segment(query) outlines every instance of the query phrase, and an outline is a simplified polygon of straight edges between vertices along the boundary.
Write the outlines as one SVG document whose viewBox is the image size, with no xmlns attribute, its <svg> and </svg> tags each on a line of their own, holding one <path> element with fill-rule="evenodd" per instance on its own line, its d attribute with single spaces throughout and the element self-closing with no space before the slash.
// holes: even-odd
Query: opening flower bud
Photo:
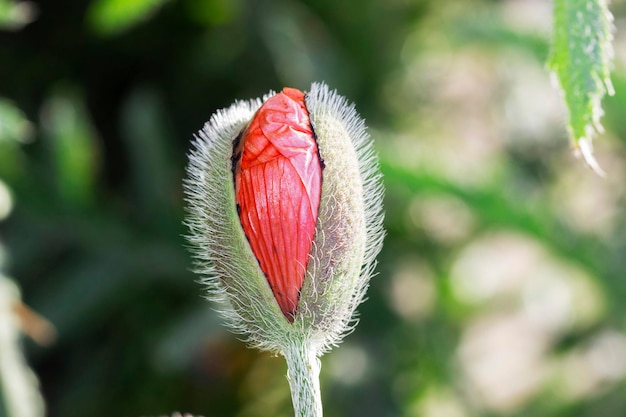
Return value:
<svg viewBox="0 0 626 417">
<path fill-rule="evenodd" d="M 286 355 L 297 346 L 305 346 L 314 358 L 339 341 L 350 328 L 354 311 L 363 298 L 383 239 L 382 186 L 376 156 L 363 122 L 346 100 L 323 84 L 313 84 L 307 94 L 289 87 L 277 94 L 270 94 L 261 100 L 241 101 L 214 114 L 194 142 L 185 187 L 190 234 L 189 238 L 198 261 L 196 270 L 206 278 L 210 298 L 223 304 L 222 313 L 233 328 L 247 336 L 252 345 Z"/>
</svg>

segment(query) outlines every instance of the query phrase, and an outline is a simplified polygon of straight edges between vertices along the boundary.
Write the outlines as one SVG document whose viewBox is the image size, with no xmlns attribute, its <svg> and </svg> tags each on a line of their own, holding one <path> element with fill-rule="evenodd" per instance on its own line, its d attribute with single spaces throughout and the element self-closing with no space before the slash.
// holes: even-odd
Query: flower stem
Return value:
<svg viewBox="0 0 626 417">
<path fill-rule="evenodd" d="M 287 376 L 291 391 L 295 417 L 322 417 L 322 406 L 319 381 L 319 376 L 321 364 L 316 351 L 305 341 L 300 341 L 302 340 L 291 343 L 287 351 L 283 353 L 287 362 L 288 369 Z"/>
</svg>

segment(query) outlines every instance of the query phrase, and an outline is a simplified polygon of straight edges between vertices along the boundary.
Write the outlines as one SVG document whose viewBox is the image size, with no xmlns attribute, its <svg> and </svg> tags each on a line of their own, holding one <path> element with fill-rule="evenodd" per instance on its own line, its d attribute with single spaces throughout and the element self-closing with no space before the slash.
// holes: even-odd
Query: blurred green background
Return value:
<svg viewBox="0 0 626 417">
<path fill-rule="evenodd" d="M 307 90 L 311 82 L 323 80 L 351 100 L 366 120 L 380 155 L 386 190 L 386 242 L 356 331 L 322 360 L 322 394 L 327 417 L 626 416 L 626 2 L 612 0 L 616 27 L 615 96 L 604 100 L 606 132 L 596 141 L 597 158 L 609 175 L 602 180 L 573 156 L 567 143 L 564 108 L 545 68 L 551 25 L 550 0 L 306 0 L 85 0 L 0 2 L 0 274 L 12 277 L 21 288 L 23 301 L 56 326 L 57 341 L 47 348 L 24 339 L 26 358 L 39 378 L 49 417 L 158 416 L 178 410 L 211 417 L 285 417 L 293 415 L 283 359 L 249 349 L 224 329 L 203 296 L 184 243 L 182 179 L 191 137 L 218 108 L 288 86 Z"/>
</svg>

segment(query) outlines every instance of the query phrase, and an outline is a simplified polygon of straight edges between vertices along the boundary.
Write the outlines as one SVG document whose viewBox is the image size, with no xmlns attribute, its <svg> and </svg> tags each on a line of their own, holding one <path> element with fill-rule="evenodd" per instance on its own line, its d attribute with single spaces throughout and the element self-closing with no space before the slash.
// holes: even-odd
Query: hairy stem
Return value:
<svg viewBox="0 0 626 417">
<path fill-rule="evenodd" d="M 294 341 L 283 354 L 286 358 L 288 369 L 287 376 L 291 391 L 293 404 L 295 413 L 295 417 L 322 417 L 322 405 L 320 392 L 319 377 L 321 365 L 315 349 L 310 346 L 306 341 Z"/>
</svg>

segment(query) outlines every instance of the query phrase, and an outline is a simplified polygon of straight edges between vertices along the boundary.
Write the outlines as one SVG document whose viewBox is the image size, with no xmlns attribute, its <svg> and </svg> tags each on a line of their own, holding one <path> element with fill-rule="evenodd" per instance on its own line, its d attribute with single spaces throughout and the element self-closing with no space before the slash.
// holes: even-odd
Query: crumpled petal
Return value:
<svg viewBox="0 0 626 417">
<path fill-rule="evenodd" d="M 240 220 L 246 236 L 277 301 L 284 315 L 289 321 L 293 321 L 305 275 L 319 211 L 322 177 L 322 165 L 302 91 L 286 88 L 282 92 L 270 97 L 257 112 L 234 149 L 234 170 L 236 198 Z"/>
</svg>

